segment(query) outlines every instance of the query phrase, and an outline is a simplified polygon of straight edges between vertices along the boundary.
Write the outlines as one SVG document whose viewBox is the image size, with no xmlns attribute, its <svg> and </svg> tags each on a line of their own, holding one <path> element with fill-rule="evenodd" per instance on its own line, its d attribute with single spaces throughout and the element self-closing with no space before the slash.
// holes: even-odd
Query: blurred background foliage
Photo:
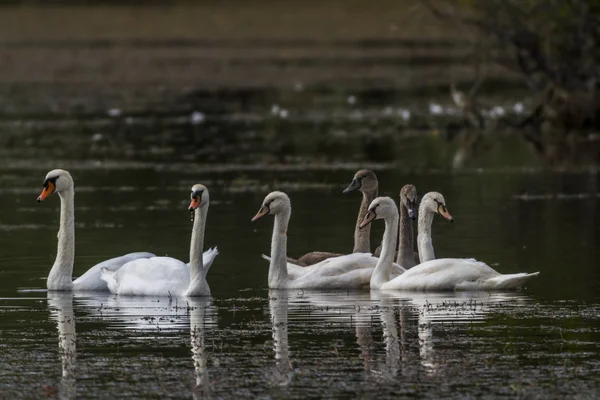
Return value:
<svg viewBox="0 0 600 400">
<path fill-rule="evenodd" d="M 376 2 L 361 0 L 253 1 L 4 1 L 0 11 L 0 143 L 10 147 L 33 140 L 38 132 L 54 131 L 53 143 L 91 148 L 91 157 L 108 157 L 114 149 L 130 148 L 134 157 L 162 157 L 145 147 L 149 141 L 167 149 L 183 146 L 206 155 L 205 160 L 233 161 L 243 150 L 247 162 L 294 162 L 327 158 L 390 162 L 414 153 L 415 146 L 432 152 L 426 158 L 452 167 L 501 165 L 588 166 L 600 163 L 598 39 L 600 35 L 598 1 L 383 0 Z M 270 143 L 271 154 L 265 157 L 258 143 Z M 72 130 L 83 134 L 79 140 L 72 138 Z"/>
</svg>

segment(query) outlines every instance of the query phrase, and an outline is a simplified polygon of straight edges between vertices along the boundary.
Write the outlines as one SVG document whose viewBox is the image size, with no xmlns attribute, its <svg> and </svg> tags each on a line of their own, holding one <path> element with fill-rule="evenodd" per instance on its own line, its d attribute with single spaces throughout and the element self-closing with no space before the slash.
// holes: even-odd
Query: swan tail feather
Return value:
<svg viewBox="0 0 600 400">
<path fill-rule="evenodd" d="M 519 273 L 515 274 L 501 275 L 497 277 L 492 278 L 488 280 L 494 289 L 512 289 L 520 287 L 526 283 L 530 279 L 534 277 L 539 275 L 539 271 L 534 273 Z"/>
<path fill-rule="evenodd" d="M 101 268 L 101 279 L 106 282 L 108 288 L 111 293 L 115 294 L 117 293 L 119 284 L 115 277 L 116 271 L 110 269 L 106 267 L 102 267 L 104 268 Z"/>
<path fill-rule="evenodd" d="M 211 248 L 203 253 L 203 267 L 205 277 L 211 267 L 216 257 L 219 253 L 217 245 L 213 248 Z"/>
</svg>

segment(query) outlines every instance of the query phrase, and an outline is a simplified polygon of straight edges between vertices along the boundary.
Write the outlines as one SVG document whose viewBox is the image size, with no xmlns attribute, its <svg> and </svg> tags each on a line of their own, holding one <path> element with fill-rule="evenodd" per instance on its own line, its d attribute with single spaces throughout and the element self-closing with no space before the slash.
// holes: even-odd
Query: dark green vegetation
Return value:
<svg viewBox="0 0 600 400">
<path fill-rule="evenodd" d="M 513 126 L 521 130 L 525 139 L 532 144 L 537 154 L 550 164 L 579 164 L 587 162 L 598 163 L 600 153 L 597 142 L 600 125 L 600 51 L 597 44 L 600 39 L 600 2 L 593 0 L 554 1 L 550 0 L 506 1 L 467 0 L 433 3 L 429 1 L 422 2 L 441 20 L 461 24 L 472 33 L 473 46 L 479 49 L 478 62 L 489 62 L 503 66 L 520 75 L 534 94 L 535 102 L 528 116 Z M 469 113 L 477 113 L 474 104 L 469 104 Z M 469 102 L 474 103 L 474 92 Z"/>
<path fill-rule="evenodd" d="M 365 155 L 353 160 L 395 161 L 405 159 L 404 149 L 415 146 L 404 138 L 432 133 L 436 140 L 423 139 L 437 149 L 434 166 L 538 165 L 559 166 L 596 165 L 596 130 L 571 128 L 568 135 L 545 133 L 529 124 L 539 108 L 536 89 L 528 88 L 521 74 L 480 51 L 486 43 L 472 44 L 473 32 L 438 20 L 422 2 L 307 1 L 292 6 L 286 2 L 256 1 L 231 4 L 215 2 L 151 2 L 144 6 L 93 3 L 89 6 L 7 6 L 0 11 L 0 141 L 5 147 L 24 138 L 9 126 L 26 118 L 25 129 L 52 135 L 56 123 L 73 134 L 95 135 L 100 125 L 113 149 L 159 134 L 161 148 L 185 143 L 187 150 L 222 160 L 217 154 L 223 147 L 248 157 L 245 162 L 294 162 L 317 155 L 346 154 L 349 146 Z M 476 85 L 478 122 L 475 127 L 463 117 L 470 112 L 451 100 L 450 84 L 466 94 Z M 171 123 L 189 121 L 194 110 L 206 115 L 206 124 L 183 131 Z M 247 146 L 248 140 L 269 145 L 260 149 L 277 154 L 275 159 Z M 103 157 L 102 145 L 91 147 L 89 156 Z M 213 121 L 229 124 L 227 135 Z M 65 138 L 54 136 L 46 140 L 60 142 Z M 107 113 L 114 116 L 106 125 Z"/>
</svg>

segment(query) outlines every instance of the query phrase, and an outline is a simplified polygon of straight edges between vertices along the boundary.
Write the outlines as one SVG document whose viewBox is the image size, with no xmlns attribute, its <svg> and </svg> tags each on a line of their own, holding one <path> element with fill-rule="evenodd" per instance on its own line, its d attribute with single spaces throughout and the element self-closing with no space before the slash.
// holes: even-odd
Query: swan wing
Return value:
<svg viewBox="0 0 600 400">
<path fill-rule="evenodd" d="M 461 283 L 456 286 L 456 290 L 500 290 L 515 289 L 522 286 L 530 279 L 540 274 L 536 272 L 534 273 L 502 274 L 498 276 L 487 279 Z"/>
<path fill-rule="evenodd" d="M 369 285 L 371 276 L 378 259 L 373 257 L 367 253 L 354 253 L 351 254 L 330 258 L 310 267 L 302 268 L 308 271 L 301 276 L 289 281 L 290 288 L 336 289 L 354 289 L 363 288 Z"/>
<path fill-rule="evenodd" d="M 79 291 L 109 291 L 105 281 L 101 279 L 101 272 L 103 268 L 113 271 L 117 270 L 127 263 L 134 260 L 154 257 L 154 254 L 146 252 L 136 252 L 113 258 L 102 262 L 90 268 L 81 276 L 74 280 L 73 285 L 73 289 Z"/>
<path fill-rule="evenodd" d="M 212 265 L 216 257 L 219 253 L 218 249 L 216 246 L 213 248 L 211 248 L 207 250 L 203 253 L 203 263 L 204 269 L 206 274 Z"/>
<path fill-rule="evenodd" d="M 406 270 L 406 272 L 383 285 L 381 289 L 390 289 L 413 290 L 419 291 L 428 290 L 454 290 L 456 286 L 464 282 L 495 277 L 501 275 L 485 263 L 470 259 L 447 259 L 437 259 L 425 262 Z"/>
<path fill-rule="evenodd" d="M 314 251 L 301 256 L 298 260 L 297 264 L 304 266 L 310 266 L 318 263 L 324 260 L 334 257 L 342 256 L 344 254 L 338 253 L 327 252 L 319 251 Z"/>
<path fill-rule="evenodd" d="M 170 257 L 153 257 L 133 260 L 126 264 L 116 271 L 112 271 L 106 268 L 102 269 L 101 277 L 106 283 L 111 293 L 122 295 L 153 296 L 175 296 L 180 295 L 185 292 L 189 284 L 189 266 L 183 262 Z"/>
<path fill-rule="evenodd" d="M 288 262 L 287 265 L 289 279 L 293 280 L 308 276 L 314 276 L 314 274 L 318 274 L 323 277 L 326 276 L 333 276 L 338 275 L 358 269 L 370 268 L 371 272 L 377 263 L 378 259 L 374 257 L 369 253 L 354 253 L 326 259 L 316 264 L 304 267 Z M 397 276 L 401 274 L 406 270 L 394 262 L 392 276 Z M 262 256 L 265 260 L 270 261 L 270 257 L 263 254 Z"/>
<path fill-rule="evenodd" d="M 433 260 L 417 265 L 398 277 L 382 285 L 382 289 L 393 289 L 423 291 L 432 290 L 475 290 L 506 289 L 515 288 L 522 285 L 525 281 L 538 274 L 524 274 L 502 275 L 486 264 L 473 259 L 453 259 L 447 258 Z"/>
<path fill-rule="evenodd" d="M 373 270 L 373 268 L 368 267 L 366 268 L 360 268 L 337 274 L 329 275 L 325 274 L 321 271 L 316 271 L 313 273 L 305 275 L 297 279 L 289 281 L 288 288 L 319 289 L 359 289 L 368 287 Z"/>
</svg>

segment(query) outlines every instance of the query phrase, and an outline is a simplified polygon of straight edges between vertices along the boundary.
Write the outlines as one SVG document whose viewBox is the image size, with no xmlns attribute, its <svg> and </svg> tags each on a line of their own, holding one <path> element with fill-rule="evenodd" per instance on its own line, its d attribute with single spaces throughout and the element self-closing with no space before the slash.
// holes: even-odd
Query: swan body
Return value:
<svg viewBox="0 0 600 400">
<path fill-rule="evenodd" d="M 288 263 L 303 267 L 311 266 L 329 258 L 341 256 L 344 254 L 338 253 L 318 251 L 312 251 L 314 252 L 307 253 L 297 259 L 294 259 L 290 257 L 287 257 Z"/>
<path fill-rule="evenodd" d="M 363 224 L 367 224 L 376 219 L 384 219 L 386 224 L 383 243 L 382 254 L 371 278 L 370 285 L 371 289 L 382 290 L 410 290 L 414 291 L 455 290 L 484 290 L 513 289 L 521 286 L 532 277 L 537 276 L 538 272 L 529 274 L 525 273 L 502 275 L 484 263 L 471 259 L 435 259 L 424 262 L 408 270 L 401 275 L 390 280 L 388 277 L 393 255 L 393 239 L 397 234 L 398 209 L 392 199 L 388 197 L 379 197 L 372 202 Z M 425 195 L 421 201 L 420 213 L 440 213 L 448 219 L 453 220 L 448 212 L 443 197 L 438 193 L 431 192 Z M 427 230 L 419 225 L 420 235 L 423 240 L 418 243 L 431 245 L 431 241 L 424 240 Z M 433 254 L 433 249 L 420 248 L 419 254 Z"/>
<path fill-rule="evenodd" d="M 135 259 L 127 264 L 119 271 L 104 270 L 101 275 L 111 293 L 122 295 L 153 296 L 184 296 L 189 286 L 190 278 L 190 265 L 171 257 L 154 257 Z M 212 248 L 202 253 L 205 272 L 209 269 L 218 254 L 217 248 Z M 202 293 L 210 294 L 210 289 L 204 278 L 201 289 Z"/>
<path fill-rule="evenodd" d="M 57 256 L 47 279 L 47 289 L 55 291 L 108 291 L 107 285 L 101 278 L 101 270 L 105 268 L 111 271 L 117 270 L 128 262 L 141 258 L 154 256 L 154 254 L 146 252 L 131 253 L 123 256 L 110 259 L 95 265 L 74 281 L 72 280 L 75 250 L 74 189 L 74 182 L 69 172 L 61 169 L 51 170 L 46 176 L 43 185 L 43 190 L 38 198 L 38 202 L 44 201 L 47 197 L 56 192 L 59 196 L 61 202 L 60 217 L 60 225 L 58 236 Z"/>
<path fill-rule="evenodd" d="M 81 276 L 74 280 L 72 284 L 72 290 L 79 291 L 107 291 L 109 290 L 105 281 L 101 279 L 102 270 L 104 269 L 113 272 L 119 269 L 124 265 L 130 262 L 155 256 L 154 254 L 146 252 L 138 252 L 129 254 L 104 261 L 92 267 Z"/>
<path fill-rule="evenodd" d="M 217 248 L 207 250 L 203 255 L 202 251 L 205 225 L 209 202 L 209 196 L 208 189 L 203 185 L 192 186 L 191 202 L 189 210 L 194 214 L 194 221 L 190 250 L 190 263 L 188 264 L 170 257 L 150 257 L 133 260 L 117 270 L 102 269 L 101 277 L 106 283 L 111 292 L 118 295 L 143 296 L 210 296 L 210 289 L 206 280 L 206 276 L 218 252 Z"/>
<path fill-rule="evenodd" d="M 285 193 L 277 191 L 267 195 L 260 209 L 252 220 L 254 221 L 268 214 L 273 214 L 275 219 L 271 247 L 271 257 L 264 257 L 270 261 L 268 282 L 269 288 L 276 289 L 341 289 L 362 288 L 368 286 L 376 259 L 370 253 L 356 253 L 327 259 L 310 267 L 303 268 L 287 262 L 287 229 L 291 213 L 291 204 L 289 198 Z M 390 266 L 390 276 L 392 267 Z"/>
<path fill-rule="evenodd" d="M 499 273 L 484 263 L 473 259 L 460 259 L 447 258 L 433 260 L 420 264 L 408 270 L 400 276 L 379 286 L 379 290 L 433 291 L 450 290 L 493 290 L 510 289 L 518 287 L 525 283 L 530 278 L 539 274 L 538 272 L 531 274 L 523 273 L 503 275 Z"/>
<path fill-rule="evenodd" d="M 373 256 L 369 253 L 354 253 L 344 256 L 331 257 L 320 262 L 306 267 L 303 267 L 288 261 L 287 263 L 288 275 L 291 279 L 297 279 L 304 276 L 308 276 L 318 270 L 322 270 L 321 274 L 325 276 L 339 274 L 358 269 L 369 269 L 371 273 L 377 264 L 378 258 Z M 391 278 L 404 273 L 405 269 L 397 263 L 393 263 L 391 271 Z M 266 261 L 271 261 L 270 257 L 263 254 L 262 256 Z M 348 257 L 342 260 L 338 260 L 339 257 Z"/>
</svg>

